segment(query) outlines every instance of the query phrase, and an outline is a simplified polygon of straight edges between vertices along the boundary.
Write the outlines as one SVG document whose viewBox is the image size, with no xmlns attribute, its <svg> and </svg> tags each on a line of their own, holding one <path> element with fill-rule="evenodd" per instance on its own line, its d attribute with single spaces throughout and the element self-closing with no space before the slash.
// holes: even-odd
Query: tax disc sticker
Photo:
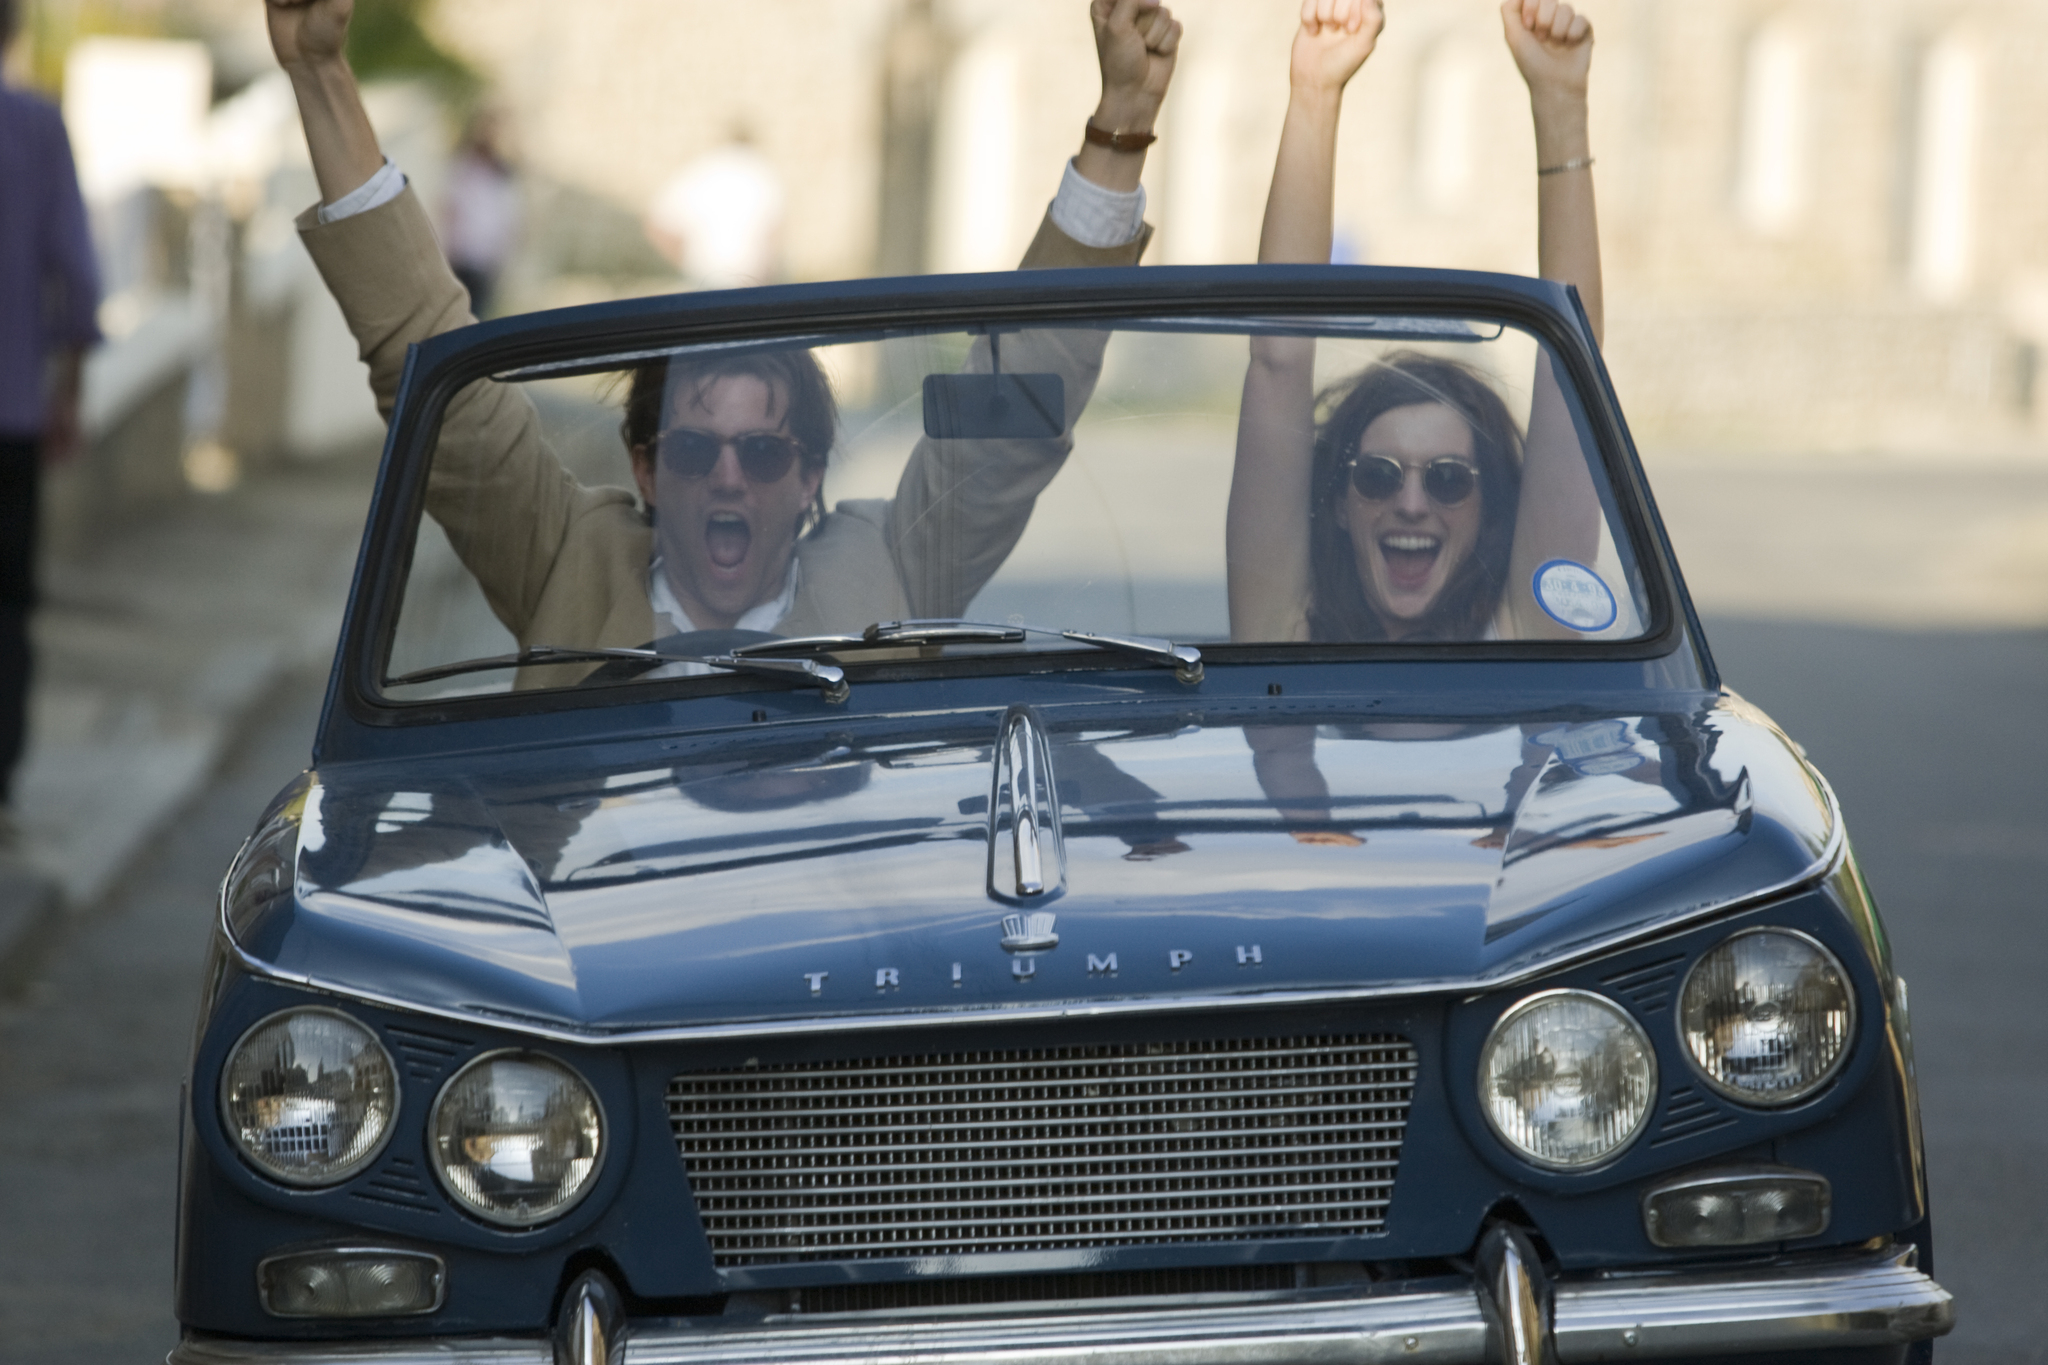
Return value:
<svg viewBox="0 0 2048 1365">
<path fill-rule="evenodd" d="M 1537 603 L 1551 618 L 1572 630 L 1589 633 L 1601 631 L 1613 625 L 1619 613 L 1615 596 L 1601 578 L 1586 566 L 1567 559 L 1555 559 L 1542 564 L 1534 574 L 1532 586 Z"/>
</svg>

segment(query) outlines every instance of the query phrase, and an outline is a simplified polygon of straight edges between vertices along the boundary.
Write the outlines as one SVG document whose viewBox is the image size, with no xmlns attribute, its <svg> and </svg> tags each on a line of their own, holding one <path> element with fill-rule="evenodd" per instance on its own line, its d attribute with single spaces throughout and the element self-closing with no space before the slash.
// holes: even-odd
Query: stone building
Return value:
<svg viewBox="0 0 2048 1365">
<path fill-rule="evenodd" d="M 1600 39 L 1594 74 L 1594 137 L 1606 248 L 1612 369 L 1639 433 L 1652 448 L 1981 454 L 2034 451 L 2048 431 L 2036 377 L 2048 331 L 2048 138 L 2048 7 L 2035 0 L 1722 0 L 1587 0 Z M 552 197 L 534 302 L 593 296 L 647 265 L 637 219 L 664 180 L 744 123 L 787 182 L 783 269 L 788 278 L 1007 267 L 1022 249 L 1093 104 L 1095 74 L 1083 0 L 616 0 L 566 11 L 553 0 L 440 0 L 436 30 L 491 77 L 520 122 L 526 162 Z M 1389 28 L 1346 108 L 1338 211 L 1340 259 L 1522 271 L 1534 269 L 1534 155 L 1525 102 L 1490 0 L 1389 0 Z M 1177 85 L 1148 174 L 1160 263 L 1251 260 L 1282 110 L 1295 0 L 1179 0 L 1189 31 Z"/>
</svg>

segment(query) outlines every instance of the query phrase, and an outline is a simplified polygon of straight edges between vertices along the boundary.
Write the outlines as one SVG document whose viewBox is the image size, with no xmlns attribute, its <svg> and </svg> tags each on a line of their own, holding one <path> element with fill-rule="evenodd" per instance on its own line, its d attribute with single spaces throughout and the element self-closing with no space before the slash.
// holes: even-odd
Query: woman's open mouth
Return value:
<svg viewBox="0 0 2048 1365">
<path fill-rule="evenodd" d="M 728 512 L 713 512 L 707 520 L 704 534 L 707 555 L 714 567 L 727 570 L 736 569 L 745 561 L 751 542 L 751 529 L 747 521 L 740 515 Z"/>
<path fill-rule="evenodd" d="M 1390 586 L 1401 591 L 1418 591 L 1425 588 L 1443 545 L 1440 537 L 1417 533 L 1390 533 L 1379 537 L 1378 545 L 1387 570 Z"/>
</svg>

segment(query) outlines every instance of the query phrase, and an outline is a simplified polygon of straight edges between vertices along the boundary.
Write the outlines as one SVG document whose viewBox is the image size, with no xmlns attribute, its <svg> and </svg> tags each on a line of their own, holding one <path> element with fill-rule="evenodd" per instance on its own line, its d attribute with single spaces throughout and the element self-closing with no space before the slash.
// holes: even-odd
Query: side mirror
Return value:
<svg viewBox="0 0 2048 1365">
<path fill-rule="evenodd" d="M 994 374 L 935 374 L 925 377 L 923 393 L 925 434 L 933 439 L 1056 439 L 1066 433 L 1063 377 L 1050 373 L 998 373 Z"/>
</svg>

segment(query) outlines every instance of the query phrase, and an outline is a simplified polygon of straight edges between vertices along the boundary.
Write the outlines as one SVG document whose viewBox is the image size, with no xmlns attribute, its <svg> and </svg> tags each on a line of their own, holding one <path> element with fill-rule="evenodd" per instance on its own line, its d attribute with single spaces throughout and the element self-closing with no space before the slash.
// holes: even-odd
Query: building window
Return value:
<svg viewBox="0 0 2048 1365">
<path fill-rule="evenodd" d="M 1233 73 L 1228 62 L 1214 57 L 1184 64 L 1176 79 L 1174 98 L 1167 106 L 1172 123 L 1168 131 L 1165 193 L 1170 210 L 1164 221 L 1164 252 L 1172 264 L 1220 264 L 1233 260 L 1231 178 L 1236 159 L 1227 154 L 1232 137 Z"/>
<path fill-rule="evenodd" d="M 937 267 L 944 272 L 1002 271 L 1016 265 L 1016 181 L 1018 168 L 1020 55 L 1006 34 L 989 33 L 967 49 L 954 64 L 946 79 L 939 136 L 939 186 L 935 200 Z"/>
<path fill-rule="evenodd" d="M 1960 38 L 1947 37 L 1931 45 L 1920 59 L 1911 131 L 1911 191 L 1908 222 L 1909 270 L 1912 283 L 1926 298 L 1949 302 L 1964 295 L 1971 283 L 1975 226 L 1975 163 L 1980 121 L 1980 62 L 1973 48 Z"/>
<path fill-rule="evenodd" d="M 1745 223 L 1761 234 L 1782 234 L 1794 225 L 1804 207 L 1807 188 L 1808 127 L 1806 57 L 1804 41 L 1783 21 L 1768 25 L 1752 36 L 1744 53 L 1735 203 Z"/>
<path fill-rule="evenodd" d="M 1475 177 L 1476 104 L 1479 72 L 1472 54 L 1462 44 L 1439 42 L 1418 72 L 1416 116 L 1416 186 L 1419 198 L 1430 210 L 1445 211 L 1461 207 L 1469 197 Z"/>
</svg>

